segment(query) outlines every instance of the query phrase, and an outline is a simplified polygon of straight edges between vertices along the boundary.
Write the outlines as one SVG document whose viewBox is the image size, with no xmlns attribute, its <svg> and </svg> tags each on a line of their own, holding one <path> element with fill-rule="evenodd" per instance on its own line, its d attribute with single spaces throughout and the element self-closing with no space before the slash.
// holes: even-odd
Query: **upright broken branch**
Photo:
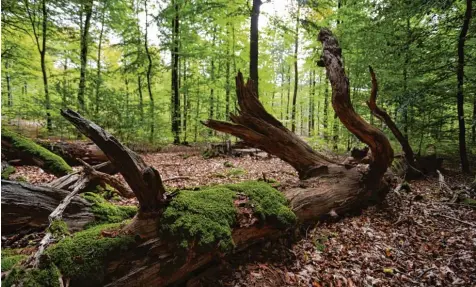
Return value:
<svg viewBox="0 0 476 287">
<path fill-rule="evenodd" d="M 91 121 L 84 118 L 78 113 L 68 109 L 61 111 L 61 115 L 69 121 L 82 133 L 92 140 L 106 155 L 113 165 L 117 168 L 133 191 L 139 202 L 140 206 L 139 213 L 149 212 L 156 212 L 161 210 L 166 202 L 165 193 L 165 189 L 159 174 L 153 167 L 147 166 L 141 157 L 123 145 L 113 136 Z"/>
<path fill-rule="evenodd" d="M 406 139 L 386 111 L 377 106 L 376 101 L 378 90 L 378 83 L 374 72 L 371 66 L 369 66 L 369 70 L 371 77 L 372 85 L 371 94 L 369 99 L 370 100 L 366 102 L 369 108 L 374 115 L 386 124 L 391 131 L 402 147 L 405 157 L 407 164 L 414 168 L 415 158 L 414 153 L 409 143 L 408 139 Z"/>
</svg>

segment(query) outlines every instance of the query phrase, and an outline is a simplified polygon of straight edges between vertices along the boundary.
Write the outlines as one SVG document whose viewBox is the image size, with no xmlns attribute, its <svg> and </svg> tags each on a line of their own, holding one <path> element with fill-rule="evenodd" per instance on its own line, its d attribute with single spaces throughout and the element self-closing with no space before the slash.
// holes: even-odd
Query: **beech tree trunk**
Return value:
<svg viewBox="0 0 476 287">
<path fill-rule="evenodd" d="M 462 171 L 465 173 L 469 173 L 470 169 L 469 164 L 466 147 L 466 131 L 464 115 L 464 95 L 463 91 L 464 77 L 464 70 L 465 60 L 464 49 L 467 33 L 469 28 L 469 24 L 472 16 L 472 0 L 466 0 L 466 9 L 464 21 L 461 30 L 458 42 L 458 55 L 457 78 L 458 83 L 457 86 L 457 108 L 458 114 L 459 136 L 459 148 L 461 163 Z"/>
<path fill-rule="evenodd" d="M 85 103 L 85 97 L 84 99 L 86 84 L 86 72 L 87 64 L 89 33 L 91 18 L 92 18 L 93 2 L 92 0 L 89 0 L 84 3 L 86 16 L 85 20 L 84 27 L 82 27 L 82 31 L 80 45 L 81 43 L 80 62 L 80 73 L 78 95 L 78 105 L 81 112 L 84 113 L 86 108 Z"/>
<path fill-rule="evenodd" d="M 251 13 L 250 30 L 250 78 L 254 81 L 255 85 L 255 92 L 258 97 L 258 86 L 259 82 L 258 71 L 258 59 L 259 51 L 258 47 L 259 35 L 259 29 L 258 29 L 260 9 L 262 2 L 261 0 L 253 0 L 253 4 Z"/>
</svg>

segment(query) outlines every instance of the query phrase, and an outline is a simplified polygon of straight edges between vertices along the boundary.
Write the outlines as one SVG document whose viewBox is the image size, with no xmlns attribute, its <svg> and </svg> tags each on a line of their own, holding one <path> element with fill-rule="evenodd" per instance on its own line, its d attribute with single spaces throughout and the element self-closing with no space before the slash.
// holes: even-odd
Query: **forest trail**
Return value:
<svg viewBox="0 0 476 287">
<path fill-rule="evenodd" d="M 289 235 L 270 242 L 264 242 L 247 250 L 228 257 L 224 261 L 214 264 L 188 281 L 189 286 L 332 286 L 410 286 L 418 283 L 424 286 L 469 286 L 476 281 L 475 243 L 476 231 L 474 224 L 476 217 L 475 206 L 445 203 L 451 195 L 440 190 L 437 175 L 409 182 L 410 191 L 403 189 L 389 194 L 382 205 L 370 208 L 357 215 L 323 222 L 289 231 Z M 218 157 L 206 159 L 197 151 L 186 151 L 142 154 L 145 161 L 159 170 L 163 179 L 179 178 L 164 182 L 169 190 L 189 188 L 207 185 L 263 179 L 263 175 L 279 189 L 299 185 L 299 180 L 294 169 L 279 159 L 253 156 L 235 157 Z M 51 181 L 54 177 L 35 167 L 23 166 L 18 168 L 13 178 L 27 175 L 26 179 L 34 184 Z M 466 177 L 451 169 L 443 171 L 446 182 L 454 192 L 459 191 L 471 181 L 471 177 Z M 137 204 L 136 199 L 122 199 L 115 204 Z M 29 238 L 34 242 L 42 237 L 42 232 Z"/>
</svg>

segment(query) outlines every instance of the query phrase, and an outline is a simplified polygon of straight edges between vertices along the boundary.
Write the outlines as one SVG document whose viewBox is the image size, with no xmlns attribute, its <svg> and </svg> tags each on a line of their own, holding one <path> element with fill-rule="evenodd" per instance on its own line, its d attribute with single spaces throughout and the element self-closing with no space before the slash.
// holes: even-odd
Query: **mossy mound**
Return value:
<svg viewBox="0 0 476 287">
<path fill-rule="evenodd" d="M 226 185 L 227 188 L 234 191 L 243 193 L 250 198 L 250 202 L 254 210 L 255 214 L 259 216 L 263 221 L 283 227 L 289 226 L 295 223 L 297 218 L 287 205 L 287 200 L 282 193 L 266 183 L 257 181 L 248 181 L 243 183 Z"/>
<path fill-rule="evenodd" d="M 48 229 L 48 232 L 52 233 L 55 238 L 58 239 L 64 236 L 70 235 L 67 224 L 62 220 L 54 220 L 51 224 Z"/>
<path fill-rule="evenodd" d="M 234 245 L 232 238 L 232 228 L 236 224 L 237 210 L 233 202 L 238 192 L 250 197 L 249 203 L 263 222 L 267 222 L 282 227 L 290 226 L 296 222 L 296 217 L 286 205 L 287 201 L 281 193 L 265 183 L 251 181 L 243 183 L 209 187 L 196 191 L 185 190 L 179 192 L 178 196 L 172 201 L 163 214 L 161 222 L 161 228 L 164 233 L 177 239 L 181 246 L 187 248 L 192 241 L 199 249 L 218 248 L 223 252 L 230 251 Z"/>
<path fill-rule="evenodd" d="M 12 174 L 16 171 L 14 167 L 13 166 L 9 166 L 7 167 L 2 171 L 1 175 L 1 179 L 8 180 L 11 174 Z"/>
<path fill-rule="evenodd" d="M 2 282 L 2 286 L 17 286 L 21 283 L 23 287 L 60 287 L 59 277 L 60 279 L 60 273 L 57 267 L 53 264 L 49 264 L 49 265 L 40 269 L 26 269 L 16 268 L 12 269 L 8 276 Z"/>
<path fill-rule="evenodd" d="M 133 217 L 137 212 L 137 207 L 133 206 L 120 206 L 112 204 L 107 201 L 99 195 L 91 192 L 87 192 L 81 195 L 81 196 L 93 204 L 91 209 L 95 217 L 95 221 L 93 225 L 108 223 L 118 223 Z"/>
<path fill-rule="evenodd" d="M 6 128 L 1 128 L 1 137 L 5 139 L 12 144 L 14 148 L 33 157 L 40 159 L 44 164 L 42 168 L 58 176 L 65 175 L 72 172 L 72 168 L 59 156 L 53 153 L 41 146 L 35 143 L 29 139 L 18 134 Z"/>
<path fill-rule="evenodd" d="M 27 257 L 27 255 L 21 254 L 18 252 L 22 250 L 20 249 L 2 249 L 1 252 L 1 271 L 4 272 L 12 269 L 17 263 L 21 261 Z"/>
<path fill-rule="evenodd" d="M 83 231 L 76 233 L 71 237 L 65 238 L 47 250 L 46 253 L 50 257 L 52 262 L 61 270 L 61 274 L 72 279 L 72 281 L 79 282 L 83 281 L 101 283 L 104 278 L 104 266 L 108 256 L 118 256 L 121 252 L 126 250 L 135 242 L 134 236 L 126 235 L 114 235 L 114 232 L 120 228 L 120 224 L 109 224 L 105 225 L 99 225 Z"/>
</svg>

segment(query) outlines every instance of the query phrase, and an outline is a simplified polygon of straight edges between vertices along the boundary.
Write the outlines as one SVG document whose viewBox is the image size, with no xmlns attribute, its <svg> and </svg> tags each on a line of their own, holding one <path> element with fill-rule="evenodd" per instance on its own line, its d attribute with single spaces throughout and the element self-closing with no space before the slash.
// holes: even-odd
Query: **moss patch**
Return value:
<svg viewBox="0 0 476 287">
<path fill-rule="evenodd" d="M 135 241 L 133 236 L 125 235 L 119 235 L 111 237 L 105 237 L 103 231 L 108 231 L 107 234 L 111 234 L 116 230 L 120 228 L 120 224 L 109 224 L 107 225 L 101 225 L 76 233 L 71 237 L 66 238 L 50 248 L 46 252 L 50 257 L 52 261 L 61 271 L 63 275 L 77 281 L 85 280 L 92 281 L 99 283 L 103 281 L 104 277 L 104 264 L 108 256 L 117 256 L 120 252 L 128 249 Z"/>
<path fill-rule="evenodd" d="M 59 156 L 55 154 L 35 143 L 29 139 L 11 131 L 7 129 L 3 128 L 1 130 L 2 134 L 1 136 L 11 142 L 15 148 L 29 154 L 33 157 L 40 158 L 44 163 L 44 169 L 51 172 L 56 175 L 64 175 L 68 173 L 72 172 L 72 168 Z"/>
<path fill-rule="evenodd" d="M 51 224 L 48 229 L 48 232 L 52 233 L 55 238 L 58 239 L 62 237 L 70 234 L 68 228 L 67 224 L 62 220 L 54 220 Z"/>
<path fill-rule="evenodd" d="M 2 171 L 1 175 L 1 179 L 8 180 L 10 175 L 15 172 L 15 168 L 12 166 L 8 166 Z"/>
<path fill-rule="evenodd" d="M 49 265 L 41 269 L 30 269 L 26 270 L 18 268 L 14 268 L 2 283 L 2 286 L 17 286 L 21 282 L 23 287 L 60 287 L 59 281 L 60 275 L 58 268 L 53 264 L 49 264 Z"/>
<path fill-rule="evenodd" d="M 234 191 L 243 193 L 250 198 L 250 203 L 252 204 L 255 214 L 261 217 L 262 220 L 283 227 L 289 226 L 295 223 L 297 218 L 287 205 L 287 201 L 283 194 L 264 182 L 254 181 L 249 181 L 237 184 L 232 184 L 225 186 Z"/>
<path fill-rule="evenodd" d="M 1 270 L 2 272 L 7 271 L 12 269 L 14 265 L 15 265 L 19 262 L 27 257 L 27 255 L 17 253 L 20 249 L 3 249 L 1 252 Z"/>
<path fill-rule="evenodd" d="M 133 206 L 118 206 L 110 203 L 103 198 L 99 195 L 91 192 L 87 192 L 81 195 L 81 196 L 93 204 L 92 211 L 95 216 L 95 220 L 94 225 L 108 223 L 117 223 L 133 217 L 137 212 L 137 207 Z"/>
<path fill-rule="evenodd" d="M 245 169 L 241 168 L 234 168 L 230 169 L 227 173 L 227 176 L 234 177 L 238 177 L 242 175 L 245 175 L 247 173 Z"/>
<path fill-rule="evenodd" d="M 233 201 L 235 193 L 227 188 L 218 186 L 216 187 L 211 187 L 198 191 L 181 191 L 177 197 L 172 201 L 163 214 L 161 222 L 161 228 L 167 233 L 180 239 L 180 245 L 186 248 L 190 241 L 195 241 L 199 247 L 212 247 L 218 244 L 220 248 L 225 251 L 233 247 L 233 243 L 231 237 L 231 228 L 235 222 L 236 218 L 236 212 Z"/>
<path fill-rule="evenodd" d="M 185 190 L 179 192 L 178 196 L 172 201 L 163 214 L 161 224 L 161 228 L 164 233 L 176 238 L 182 247 L 187 248 L 192 241 L 199 249 L 218 248 L 225 252 L 233 248 L 232 229 L 236 222 L 237 212 L 234 202 L 237 193 L 243 193 L 250 198 L 250 204 L 256 213 L 262 220 L 280 227 L 286 227 L 296 222 L 296 217 L 286 205 L 287 201 L 281 193 L 265 183 L 252 181 L 243 183 L 209 187 L 196 191 Z"/>
</svg>

